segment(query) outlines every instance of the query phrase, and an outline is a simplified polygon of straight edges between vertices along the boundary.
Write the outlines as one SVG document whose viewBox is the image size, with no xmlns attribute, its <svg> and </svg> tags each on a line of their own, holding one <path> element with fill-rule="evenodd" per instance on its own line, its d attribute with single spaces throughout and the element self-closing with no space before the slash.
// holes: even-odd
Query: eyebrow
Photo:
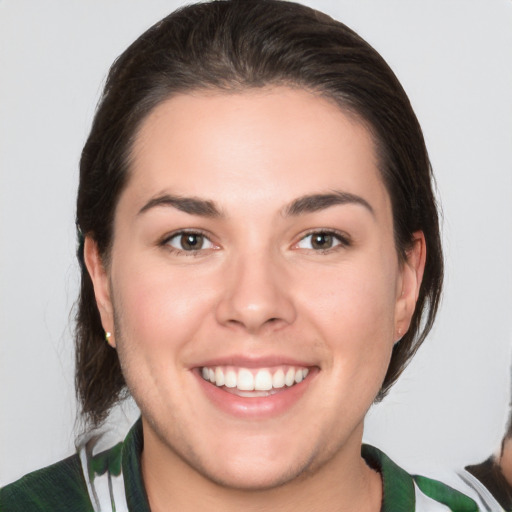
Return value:
<svg viewBox="0 0 512 512">
<path fill-rule="evenodd" d="M 374 217 L 375 214 L 374 209 L 365 199 L 357 195 L 346 192 L 338 191 L 334 191 L 324 194 L 315 194 L 303 196 L 295 200 L 285 208 L 283 212 L 284 216 L 298 216 L 303 214 L 310 213 L 326 209 L 332 206 L 350 204 L 360 205 L 367 209 Z"/>
<path fill-rule="evenodd" d="M 282 212 L 284 217 L 297 216 L 322 210 L 336 205 L 355 204 L 363 206 L 373 215 L 375 215 L 372 206 L 363 198 L 354 194 L 340 191 L 334 191 L 324 194 L 316 194 L 306 195 L 296 199 L 286 206 Z M 192 197 L 184 197 L 167 194 L 163 194 L 148 201 L 138 212 L 139 215 L 147 211 L 156 207 L 172 207 L 188 214 L 212 218 L 218 218 L 223 216 L 220 210 L 213 201 Z"/>
<path fill-rule="evenodd" d="M 139 215 L 155 207 L 172 207 L 189 214 L 212 218 L 221 217 L 222 214 L 213 201 L 201 199 L 193 197 L 183 197 L 167 194 L 150 199 L 138 212 Z"/>
</svg>

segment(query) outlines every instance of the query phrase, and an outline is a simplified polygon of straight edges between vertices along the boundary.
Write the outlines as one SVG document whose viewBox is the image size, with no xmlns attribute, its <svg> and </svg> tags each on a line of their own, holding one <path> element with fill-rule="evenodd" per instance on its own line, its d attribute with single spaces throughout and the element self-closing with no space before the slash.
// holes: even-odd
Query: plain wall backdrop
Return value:
<svg viewBox="0 0 512 512">
<path fill-rule="evenodd" d="M 437 465 L 454 468 L 483 460 L 498 447 L 508 414 L 512 329 L 512 0 L 311 0 L 304 2 L 332 15 L 357 31 L 381 53 L 399 77 L 421 122 L 437 180 L 444 217 L 443 227 L 447 276 L 443 303 L 433 332 L 389 396 L 370 411 L 364 438 L 378 446 L 407 469 L 419 473 Z M 167 0 L 0 0 L 0 486 L 28 472 L 73 453 L 76 410 L 73 385 L 73 304 L 77 295 L 78 267 L 75 258 L 74 202 L 76 193 L 78 161 L 109 65 L 135 37 L 183 2 Z"/>
</svg>

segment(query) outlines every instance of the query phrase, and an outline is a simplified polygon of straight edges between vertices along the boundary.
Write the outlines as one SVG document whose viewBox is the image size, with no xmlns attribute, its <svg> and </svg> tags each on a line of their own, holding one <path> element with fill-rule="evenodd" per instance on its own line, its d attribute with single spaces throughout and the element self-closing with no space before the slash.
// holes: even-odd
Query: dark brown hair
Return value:
<svg viewBox="0 0 512 512">
<path fill-rule="evenodd" d="M 357 117 L 372 133 L 378 153 L 380 170 L 392 203 L 397 254 L 403 259 L 415 231 L 422 230 L 426 238 L 427 256 L 425 271 L 416 308 L 409 331 L 394 348 L 389 368 L 378 399 L 382 398 L 413 356 L 433 324 L 440 298 L 443 274 L 443 264 L 436 203 L 432 188 L 432 173 L 421 129 L 407 97 L 394 74 L 379 54 L 351 29 L 324 14 L 299 4 L 276 0 L 220 0 L 185 7 L 176 11 L 156 24 L 136 40 L 116 61 L 111 68 L 80 162 L 80 180 L 77 202 L 77 223 L 80 241 L 78 256 L 81 266 L 81 286 L 76 322 L 76 384 L 83 415 L 96 426 L 104 420 L 111 407 L 127 393 L 116 352 L 106 344 L 91 280 L 83 261 L 83 235 L 93 236 L 103 257 L 107 263 L 113 235 L 113 221 L 117 203 L 130 175 L 129 155 L 140 124 L 156 106 L 176 93 L 200 89 L 234 91 L 273 85 L 287 85 L 313 91 L 336 102 L 342 110 Z"/>
</svg>

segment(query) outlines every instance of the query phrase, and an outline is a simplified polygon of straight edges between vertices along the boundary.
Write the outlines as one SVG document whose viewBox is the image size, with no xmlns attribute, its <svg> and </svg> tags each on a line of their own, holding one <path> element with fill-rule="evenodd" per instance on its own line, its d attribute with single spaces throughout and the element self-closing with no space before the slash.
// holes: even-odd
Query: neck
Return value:
<svg viewBox="0 0 512 512">
<path fill-rule="evenodd" d="M 363 512 L 380 512 L 382 499 L 382 484 L 380 475 L 368 467 L 360 454 L 362 431 L 355 437 L 358 442 L 350 441 L 320 467 L 307 472 L 283 484 L 271 488 L 245 489 L 229 487 L 215 482 L 195 469 L 176 453 L 151 436 L 144 435 L 144 450 L 142 454 L 142 470 L 144 483 L 152 512 L 167 512 L 171 510 L 190 512 L 205 509 L 211 512 L 233 512 L 241 510 L 245 512 L 309 512 L 313 510 L 321 510 L 325 512 L 346 512 L 356 510 Z"/>
</svg>

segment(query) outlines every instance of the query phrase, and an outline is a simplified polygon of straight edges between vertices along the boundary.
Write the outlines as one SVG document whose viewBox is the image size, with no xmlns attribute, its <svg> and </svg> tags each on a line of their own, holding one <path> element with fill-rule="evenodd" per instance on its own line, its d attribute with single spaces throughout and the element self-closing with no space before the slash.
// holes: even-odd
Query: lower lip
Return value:
<svg viewBox="0 0 512 512">
<path fill-rule="evenodd" d="M 224 412 L 237 417 L 255 419 L 267 419 L 284 413 L 293 407 L 300 399 L 304 394 L 312 382 L 319 369 L 310 369 L 308 376 L 303 381 L 288 388 L 283 388 L 278 392 L 269 396 L 259 397 L 241 397 L 216 386 L 202 378 L 198 371 L 194 371 L 200 386 L 208 398 L 216 407 Z"/>
</svg>

